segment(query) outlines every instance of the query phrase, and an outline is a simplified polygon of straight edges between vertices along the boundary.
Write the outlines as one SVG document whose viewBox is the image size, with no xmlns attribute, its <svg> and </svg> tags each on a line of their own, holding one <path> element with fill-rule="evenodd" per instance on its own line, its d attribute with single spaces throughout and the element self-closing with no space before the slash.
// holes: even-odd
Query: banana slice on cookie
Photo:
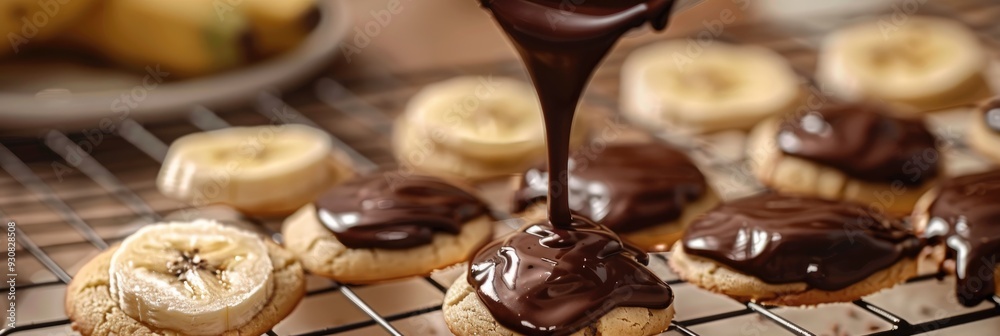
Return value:
<svg viewBox="0 0 1000 336">
<path fill-rule="evenodd" d="M 396 157 L 403 164 L 425 173 L 477 180 L 519 173 L 545 153 L 544 132 L 540 107 L 534 91 L 527 83 L 509 78 L 479 77 L 460 77 L 427 86 L 410 100 L 404 116 L 398 120 L 393 140 Z M 584 117 L 577 117 L 574 123 L 573 144 L 578 145 L 585 140 Z"/>
<path fill-rule="evenodd" d="M 799 78 L 784 58 L 769 49 L 755 46 L 740 46 L 717 42 L 705 47 L 691 48 L 689 41 L 678 40 L 653 44 L 633 52 L 625 62 L 622 69 L 621 100 L 622 112 L 635 122 L 695 133 L 703 133 L 731 129 L 745 129 L 770 116 L 792 110 L 799 101 L 802 93 Z"/>
<path fill-rule="evenodd" d="M 222 225 L 210 220 L 197 220 L 192 222 L 177 222 L 151 225 L 139 230 L 120 244 L 97 256 L 83 267 L 67 289 L 66 308 L 74 329 L 85 335 L 155 334 L 162 335 L 258 335 L 268 330 L 289 314 L 305 293 L 304 275 L 302 267 L 291 254 L 253 233 Z"/>
<path fill-rule="evenodd" d="M 930 110 L 968 103 L 987 97 L 990 91 L 983 75 L 988 63 L 987 55 L 974 33 L 960 23 L 945 19 L 915 16 L 911 16 L 901 22 L 889 17 L 864 22 L 844 28 L 830 35 L 824 43 L 818 61 L 817 78 L 825 89 L 831 91 L 839 98 L 848 101 L 877 100 L 904 105 L 922 111 Z"/>
<path fill-rule="evenodd" d="M 180 331 L 189 334 L 216 335 L 249 322 L 270 300 L 274 290 L 272 275 L 273 268 L 265 244 L 253 234 L 215 224 L 201 223 L 197 224 L 172 224 L 147 227 L 126 239 L 112 256 L 109 272 L 111 276 L 110 293 L 125 313 L 140 321 L 160 328 Z"/>
<path fill-rule="evenodd" d="M 171 145 L 158 177 L 157 184 L 161 192 L 170 197 L 200 206 L 219 203 L 229 205 L 246 213 L 258 215 L 277 215 L 290 213 L 316 198 L 323 190 L 352 175 L 342 154 L 334 152 L 330 137 L 324 131 L 306 126 L 289 124 L 252 127 L 236 127 L 187 135 L 177 140 Z"/>
</svg>

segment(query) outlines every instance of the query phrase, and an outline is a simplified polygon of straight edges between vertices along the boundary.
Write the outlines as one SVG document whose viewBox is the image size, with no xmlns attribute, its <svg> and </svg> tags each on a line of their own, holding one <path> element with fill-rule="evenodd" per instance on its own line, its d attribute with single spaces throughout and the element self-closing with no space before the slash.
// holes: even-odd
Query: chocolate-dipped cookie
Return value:
<svg viewBox="0 0 1000 336">
<path fill-rule="evenodd" d="M 469 267 L 468 275 L 455 282 L 448 291 L 443 307 L 445 322 L 455 335 L 544 335 L 549 336 L 584 335 L 648 336 L 660 333 L 668 328 L 673 314 L 671 289 L 642 264 L 648 259 L 642 251 L 622 241 L 615 233 L 571 212 L 569 192 L 559 192 L 558 187 L 568 187 L 572 123 L 582 93 L 593 71 L 619 38 L 629 30 L 649 23 L 656 30 L 665 29 L 674 0 L 596 0 L 575 4 L 572 11 L 556 0 L 481 0 L 482 6 L 490 12 L 518 50 L 534 84 L 542 108 L 549 169 L 553 175 L 548 184 L 549 213 L 545 220 L 527 226 L 479 251 Z"/>
<path fill-rule="evenodd" d="M 673 314 L 673 294 L 669 286 L 647 269 L 648 255 L 643 251 L 618 238 L 616 234 L 582 217 L 575 217 L 573 229 L 557 229 L 548 224 L 530 224 L 504 238 L 487 245 L 472 259 L 468 272 L 457 280 L 446 295 L 443 312 L 450 329 L 458 335 L 655 335 L 668 328 Z"/>
<path fill-rule="evenodd" d="M 1000 284 L 996 280 L 1000 273 L 996 260 L 1000 253 L 1000 207 L 995 206 L 1000 197 L 1000 169 L 952 178 L 926 194 L 920 201 L 914 215 L 914 219 L 918 232 L 935 244 L 946 260 L 954 261 L 953 271 L 957 277 L 956 295 L 959 302 L 968 306 L 975 306 L 995 295 L 1000 289 Z"/>
<path fill-rule="evenodd" d="M 933 186 L 943 169 L 939 151 L 936 146 L 937 139 L 920 120 L 895 117 L 879 106 L 862 104 L 828 105 L 804 114 L 765 121 L 753 130 L 748 141 L 748 156 L 752 162 L 754 173 L 765 186 L 778 191 L 833 200 L 844 200 L 862 204 L 874 211 L 896 214 L 909 214 L 918 198 Z"/>
<path fill-rule="evenodd" d="M 1000 163 L 1000 97 L 997 97 L 983 103 L 978 106 L 972 113 L 972 118 L 967 136 L 969 145 L 995 162 Z"/>
<path fill-rule="evenodd" d="M 763 194 L 741 199 L 722 205 L 691 223 L 682 239 L 675 245 L 670 261 L 671 267 L 684 279 L 702 288 L 730 296 L 737 300 L 789 306 L 807 306 L 836 302 L 848 302 L 893 286 L 915 275 L 924 242 L 906 229 L 901 221 L 869 210 L 857 204 L 773 194 Z"/>
<path fill-rule="evenodd" d="M 492 237 L 492 219 L 485 203 L 466 189 L 436 177 L 415 175 L 393 180 L 389 174 L 377 173 L 356 178 L 327 191 L 312 204 L 304 207 L 285 221 L 282 231 L 287 249 L 296 254 L 309 272 L 347 283 L 368 283 L 427 274 L 435 270 L 464 261 Z"/>
<path fill-rule="evenodd" d="M 577 213 L 597 222 L 620 234 L 623 238 L 647 251 L 664 251 L 669 249 L 680 236 L 685 226 L 697 216 L 717 205 L 718 198 L 697 166 L 683 153 L 666 144 L 658 143 L 626 143 L 608 145 L 604 151 L 593 157 L 578 155 L 570 160 L 569 196 L 571 208 Z M 515 193 L 513 211 L 531 222 L 545 220 L 545 206 L 549 173 L 543 165 L 531 169 L 516 179 L 517 189 Z"/>
</svg>

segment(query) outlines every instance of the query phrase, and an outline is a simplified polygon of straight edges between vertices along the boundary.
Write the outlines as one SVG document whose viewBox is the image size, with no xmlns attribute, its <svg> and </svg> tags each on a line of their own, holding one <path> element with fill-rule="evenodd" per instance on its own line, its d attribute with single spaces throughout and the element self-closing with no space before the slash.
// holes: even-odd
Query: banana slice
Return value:
<svg viewBox="0 0 1000 336">
<path fill-rule="evenodd" d="M 987 97 L 989 90 L 983 75 L 988 62 L 987 55 L 974 33 L 960 23 L 938 18 L 909 16 L 907 20 L 899 23 L 888 17 L 865 22 L 844 28 L 830 35 L 824 43 L 818 61 L 817 78 L 826 90 L 830 91 L 842 100 L 855 101 L 871 99 L 906 105 L 921 110 L 936 109 L 965 103 Z"/>
<path fill-rule="evenodd" d="M 408 105 L 404 116 L 399 119 L 393 141 L 397 158 L 402 162 L 429 173 L 456 176 L 472 179 L 481 179 L 510 174 L 519 173 L 538 160 L 545 152 L 544 128 L 539 103 L 532 87 L 522 81 L 506 78 L 480 77 L 459 77 L 427 86 L 412 98 Z M 573 143 L 579 145 L 585 138 L 584 117 L 577 117 L 574 121 Z"/>
<path fill-rule="evenodd" d="M 798 76 L 782 57 L 769 49 L 755 46 L 737 46 L 717 41 L 706 47 L 691 48 L 691 41 L 678 40 L 653 44 L 633 52 L 622 66 L 621 107 L 624 114 L 638 123 L 649 124 L 695 133 L 702 133 L 730 129 L 745 129 L 770 116 L 791 110 L 800 99 L 802 92 Z"/>
<path fill-rule="evenodd" d="M 157 184 L 161 192 L 170 197 L 192 203 L 197 206 L 219 203 L 229 205 L 246 213 L 262 215 L 288 214 L 313 200 L 328 187 L 350 176 L 351 172 L 344 165 L 347 161 L 338 153 L 334 154 L 330 137 L 325 131 L 306 126 L 289 124 L 252 127 L 238 127 L 187 135 L 177 140 L 171 145 L 158 177 Z"/>
<path fill-rule="evenodd" d="M 242 326 L 253 319 L 270 300 L 274 289 L 272 274 L 273 266 L 266 246 L 260 238 L 250 233 L 222 226 L 212 221 L 200 220 L 190 223 L 172 223 L 145 227 L 125 240 L 112 256 L 109 270 L 110 278 L 109 289 L 112 297 L 126 314 L 139 321 L 158 328 L 173 330 L 190 335 L 219 335 Z"/>
<path fill-rule="evenodd" d="M 0 44 L 0 55 L 19 52 L 43 41 L 51 39 L 82 18 L 92 7 L 96 0 L 2 0 L 0 4 L 0 34 L 4 42 Z"/>
</svg>

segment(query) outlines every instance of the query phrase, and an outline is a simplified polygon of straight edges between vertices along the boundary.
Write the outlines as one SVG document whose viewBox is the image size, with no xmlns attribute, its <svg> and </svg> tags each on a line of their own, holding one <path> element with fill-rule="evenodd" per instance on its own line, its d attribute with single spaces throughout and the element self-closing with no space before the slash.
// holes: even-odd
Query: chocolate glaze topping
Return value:
<svg viewBox="0 0 1000 336">
<path fill-rule="evenodd" d="M 573 230 L 558 229 L 546 224 L 529 225 L 505 238 L 487 245 L 471 262 L 468 283 L 476 285 L 480 297 L 496 320 L 510 330 L 527 335 L 568 335 L 585 327 L 618 306 L 641 307 L 656 309 L 668 308 L 674 296 L 669 287 L 643 266 L 648 263 L 648 256 L 637 248 L 621 241 L 617 235 L 581 217 L 575 217 Z"/>
<path fill-rule="evenodd" d="M 570 133 L 572 122 L 579 99 L 595 68 L 623 33 L 649 22 L 655 29 L 664 29 L 673 0 L 594 0 L 569 2 L 558 0 L 481 0 L 482 5 L 490 11 L 498 23 L 510 38 L 527 68 L 540 100 L 546 131 L 549 171 L 566 173 L 569 155 Z M 555 226 L 567 228 L 571 222 L 571 212 L 568 205 L 568 193 L 559 192 L 559 186 L 568 185 L 566 174 L 557 174 L 557 178 L 550 181 L 549 219 Z"/>
<path fill-rule="evenodd" d="M 594 158 L 577 157 L 570 160 L 571 173 L 569 179 L 569 202 L 573 211 L 620 233 L 630 232 L 666 223 L 679 218 L 686 204 L 702 197 L 707 190 L 705 177 L 686 155 L 670 146 L 659 143 L 637 143 L 633 144 L 612 144 Z M 549 173 L 544 167 L 537 167 L 527 171 L 520 180 L 519 188 L 515 193 L 514 207 L 516 212 L 523 211 L 533 204 L 545 201 Z"/>
<path fill-rule="evenodd" d="M 948 256 L 956 261 L 956 273 L 957 279 L 956 294 L 959 301 L 968 306 L 974 306 L 996 294 L 995 287 L 994 271 L 998 266 L 996 261 L 1000 254 L 1000 208 L 997 204 L 1000 199 L 1000 170 L 953 178 L 942 185 L 938 196 L 932 205 L 929 212 L 931 216 L 924 235 L 935 242 L 942 242 L 948 246 Z"/>
<path fill-rule="evenodd" d="M 979 109 L 983 115 L 982 117 L 984 118 L 987 126 L 994 131 L 1000 132 L 1000 98 L 995 98 L 982 105 Z"/>
<path fill-rule="evenodd" d="M 441 232 L 458 235 L 463 224 L 475 218 L 489 213 L 486 204 L 470 193 L 439 178 L 415 175 L 400 179 L 391 179 L 389 175 L 377 173 L 353 179 L 326 192 L 315 201 L 318 218 L 334 235 L 341 243 L 350 248 L 404 249 L 431 243 L 434 233 Z"/>
<path fill-rule="evenodd" d="M 836 168 L 857 179 L 876 182 L 900 182 L 906 185 L 918 185 L 937 176 L 939 154 L 935 146 L 935 138 L 920 120 L 910 120 L 893 117 L 877 107 L 869 105 L 840 105 L 825 108 L 786 120 L 781 124 L 777 139 L 778 146 L 784 153 Z"/>
<path fill-rule="evenodd" d="M 647 258 L 639 251 L 623 245 L 616 235 L 605 228 L 589 224 L 581 217 L 573 218 L 569 204 L 569 194 L 559 187 L 568 185 L 568 167 L 571 127 L 578 101 L 593 71 L 620 36 L 629 30 L 649 22 L 657 30 L 665 28 L 673 0 L 599 0 L 577 1 L 549 0 L 480 0 L 510 38 L 527 68 L 539 97 L 545 125 L 549 169 L 557 178 L 550 179 L 548 193 L 549 223 L 535 224 L 481 250 L 470 267 L 468 280 L 500 325 L 527 335 L 567 335 L 587 325 L 617 306 L 667 307 L 673 302 L 669 287 L 636 261 Z"/>
<path fill-rule="evenodd" d="M 905 229 L 901 221 L 868 212 L 863 206 L 809 198 L 803 198 L 771 194 L 763 194 L 726 203 L 689 225 L 682 242 L 686 253 L 711 259 L 742 273 L 751 275 L 771 284 L 805 282 L 812 288 L 830 291 L 842 289 L 856 283 L 904 258 L 915 258 L 924 245 L 923 241 Z"/>
</svg>

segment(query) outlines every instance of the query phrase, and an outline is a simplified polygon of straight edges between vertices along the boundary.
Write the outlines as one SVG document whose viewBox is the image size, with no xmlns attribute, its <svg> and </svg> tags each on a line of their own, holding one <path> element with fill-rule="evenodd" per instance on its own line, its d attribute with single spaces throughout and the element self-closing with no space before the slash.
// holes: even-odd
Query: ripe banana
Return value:
<svg viewBox="0 0 1000 336">
<path fill-rule="evenodd" d="M 141 322 L 162 329 L 173 330 L 189 335 L 219 335 L 242 326 L 253 319 L 271 299 L 274 287 L 272 276 L 273 267 L 266 244 L 256 235 L 220 225 L 212 221 L 200 220 L 190 223 L 172 223 L 148 226 L 124 240 L 111 258 L 109 291 L 124 313 Z"/>
<path fill-rule="evenodd" d="M 909 16 L 905 21 L 899 22 L 890 17 L 864 22 L 844 28 L 828 36 L 821 49 L 818 62 L 817 78 L 826 89 L 831 91 L 839 98 L 847 101 L 880 100 L 913 108 L 919 111 L 933 110 L 970 102 L 989 96 L 989 89 L 983 74 L 988 62 L 987 55 L 974 33 L 960 23 L 940 18 Z"/>
<path fill-rule="evenodd" d="M 269 57 L 292 49 L 302 43 L 318 22 L 318 12 L 316 0 L 286 0 L 282 1 L 266 0 L 232 0 L 243 2 L 236 8 L 245 12 L 250 21 L 251 29 L 253 33 L 256 52 L 258 57 Z"/>
<path fill-rule="evenodd" d="M 783 57 L 768 49 L 755 46 L 738 46 L 716 41 L 704 47 L 692 40 L 686 41 L 677 40 L 658 43 L 640 49 L 632 53 L 622 66 L 621 107 L 624 114 L 634 121 L 694 133 L 703 133 L 729 129 L 745 129 L 770 116 L 792 110 L 800 100 L 802 93 L 799 78 Z"/>
<path fill-rule="evenodd" d="M 109 58 L 130 67 L 141 68 L 158 65 L 165 71 L 180 77 L 188 77 L 208 74 L 240 66 L 252 61 L 284 51 L 298 45 L 312 29 L 315 19 L 310 17 L 311 13 L 316 13 L 315 0 L 277 1 L 253 0 L 225 0 L 215 1 L 193 0 L 156 0 L 142 1 L 120 0 L 104 0 L 101 6 L 68 37 L 71 42 L 91 48 Z"/>
<path fill-rule="evenodd" d="M 325 131 L 306 126 L 289 124 L 253 127 L 237 127 L 188 135 L 178 139 L 171 145 L 158 177 L 157 184 L 161 192 L 170 197 L 192 203 L 197 206 L 218 203 L 229 205 L 246 213 L 261 215 L 277 215 L 290 213 L 313 200 L 328 187 L 350 176 L 351 172 L 345 165 L 348 161 L 339 153 L 334 153 L 330 137 Z"/>
<path fill-rule="evenodd" d="M 26 48 L 52 38 L 59 34 L 82 18 L 94 4 L 96 0 L 2 0 L 0 4 L 0 34 L 4 39 L 0 44 L 0 56 L 7 54 L 19 52 Z"/>
<path fill-rule="evenodd" d="M 393 140 L 395 153 L 399 161 L 424 172 L 473 179 L 482 179 L 522 172 L 529 165 L 538 161 L 545 151 L 544 130 L 539 102 L 532 88 L 524 82 L 508 78 L 480 77 L 459 77 L 427 86 L 410 100 L 405 113 L 398 121 Z M 574 122 L 573 143 L 578 145 L 584 140 L 586 132 L 582 121 L 585 117 L 577 117 Z"/>
</svg>

